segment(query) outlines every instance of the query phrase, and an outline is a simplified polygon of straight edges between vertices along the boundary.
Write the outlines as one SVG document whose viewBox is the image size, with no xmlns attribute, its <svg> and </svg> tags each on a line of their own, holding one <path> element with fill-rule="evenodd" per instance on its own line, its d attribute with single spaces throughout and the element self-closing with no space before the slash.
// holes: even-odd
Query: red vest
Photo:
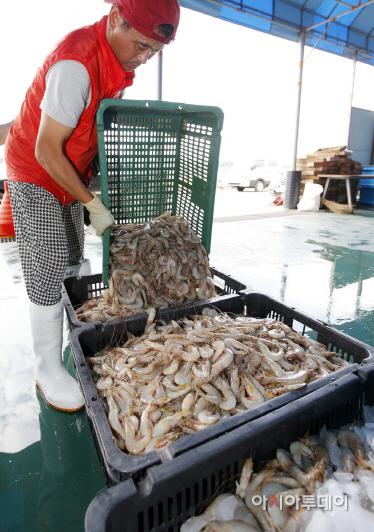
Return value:
<svg viewBox="0 0 374 532">
<path fill-rule="evenodd" d="M 124 72 L 106 39 L 106 29 L 107 15 L 102 20 L 91 26 L 87 26 L 72 32 L 62 39 L 48 55 L 27 92 L 19 114 L 9 132 L 5 148 L 5 157 L 7 168 L 7 176 L 9 180 L 33 183 L 48 190 L 65 206 L 76 200 L 60 187 L 38 162 L 35 157 L 35 147 L 41 116 L 40 105 L 45 92 L 45 77 L 50 65 L 62 60 L 77 60 L 86 67 L 90 78 L 91 88 L 91 103 L 83 112 L 72 134 L 64 146 L 64 152 L 76 171 L 83 184 L 87 187 L 91 178 L 91 163 L 97 151 L 96 113 L 101 100 L 107 98 L 118 98 L 121 90 L 133 84 L 134 72 Z"/>
</svg>

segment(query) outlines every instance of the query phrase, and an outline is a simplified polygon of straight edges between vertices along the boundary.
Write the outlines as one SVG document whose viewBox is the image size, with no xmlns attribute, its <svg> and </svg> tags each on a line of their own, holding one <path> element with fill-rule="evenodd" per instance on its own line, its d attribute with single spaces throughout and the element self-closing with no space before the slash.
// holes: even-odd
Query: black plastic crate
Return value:
<svg viewBox="0 0 374 532">
<path fill-rule="evenodd" d="M 200 314 L 204 308 L 209 307 L 239 315 L 245 311 L 248 315 L 260 317 L 274 316 L 296 329 L 305 328 L 304 333 L 314 336 L 346 359 L 354 361 L 351 365 L 314 381 L 297 390 L 288 392 L 243 413 L 231 417 L 194 434 L 185 435 L 169 445 L 161 455 L 154 451 L 137 457 L 125 454 L 114 443 L 112 433 L 85 360 L 86 356 L 92 356 L 108 345 L 123 344 L 130 333 L 141 336 L 145 327 L 147 316 L 143 314 L 121 322 L 96 323 L 88 327 L 74 330 L 71 334 L 71 342 L 77 370 L 77 374 L 82 386 L 88 414 L 92 422 L 92 427 L 102 462 L 109 482 L 115 484 L 133 475 L 139 479 L 147 467 L 175 457 L 206 442 L 283 406 L 357 370 L 363 362 L 373 361 L 374 349 L 322 323 L 278 302 L 265 294 L 253 292 L 244 294 L 225 296 L 205 302 L 160 310 L 159 316 L 166 321 L 179 319 L 187 315 Z"/>
<path fill-rule="evenodd" d="M 332 326 L 318 319 L 316 319 L 293 307 L 290 307 L 280 302 L 265 294 L 248 290 L 243 290 L 243 296 L 245 299 L 245 311 L 247 315 L 260 318 L 271 317 L 283 322 L 292 328 L 294 331 L 307 336 L 327 346 L 330 351 L 334 351 L 342 358 L 352 363 L 361 364 L 374 363 L 374 348 L 365 343 L 337 330 Z"/>
<path fill-rule="evenodd" d="M 85 532 L 120 532 L 124 530 L 135 532 L 177 532 L 182 524 L 190 517 L 199 513 L 220 493 L 234 491 L 245 461 L 249 457 L 253 458 L 255 468 L 260 467 L 263 462 L 275 457 L 277 448 L 287 448 L 292 442 L 308 433 L 317 434 L 324 425 L 328 428 L 338 428 L 345 424 L 362 419 L 364 402 L 370 406 L 374 405 L 374 366 L 367 365 L 353 374 L 348 375 L 285 406 L 215 439 L 164 464 L 148 469 L 146 477 L 139 483 L 129 479 L 98 494 L 88 508 L 85 521 Z"/>
<path fill-rule="evenodd" d="M 87 323 L 79 321 L 74 311 L 91 298 L 97 297 L 103 292 L 106 287 L 103 282 L 102 273 L 81 277 L 69 277 L 64 280 L 63 284 L 62 297 L 68 320 L 70 329 L 74 329 L 78 327 L 87 326 Z M 229 275 L 223 273 L 214 268 L 211 268 L 212 278 L 218 295 L 222 295 L 235 294 L 247 288 L 247 286 L 234 279 Z"/>
</svg>

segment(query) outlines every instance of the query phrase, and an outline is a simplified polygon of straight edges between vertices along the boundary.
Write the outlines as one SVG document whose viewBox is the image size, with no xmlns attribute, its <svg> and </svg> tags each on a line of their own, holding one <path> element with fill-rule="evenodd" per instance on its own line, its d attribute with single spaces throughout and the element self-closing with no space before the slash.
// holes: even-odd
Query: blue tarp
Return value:
<svg viewBox="0 0 374 532">
<path fill-rule="evenodd" d="M 298 42 L 300 31 L 306 31 L 305 44 L 319 49 L 352 59 L 357 51 L 357 60 L 364 63 L 374 65 L 374 3 L 368 4 L 368 0 L 343 0 L 339 1 L 331 0 L 180 0 L 181 6 L 218 18 L 279 37 Z M 322 23 L 314 28 L 310 27 Z M 337 18 L 331 21 L 332 16 Z"/>
</svg>

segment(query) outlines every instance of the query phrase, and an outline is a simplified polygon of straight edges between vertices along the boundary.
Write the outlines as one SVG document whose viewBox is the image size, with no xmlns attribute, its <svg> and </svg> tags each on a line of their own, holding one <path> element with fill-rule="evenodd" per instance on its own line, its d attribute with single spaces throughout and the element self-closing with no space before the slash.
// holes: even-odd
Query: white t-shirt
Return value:
<svg viewBox="0 0 374 532">
<path fill-rule="evenodd" d="M 48 70 L 46 76 L 46 90 L 42 101 L 40 107 L 46 114 L 58 122 L 70 127 L 75 128 L 82 113 L 89 106 L 91 99 L 91 86 L 88 71 L 82 63 L 72 60 L 63 60 L 53 64 Z"/>
</svg>

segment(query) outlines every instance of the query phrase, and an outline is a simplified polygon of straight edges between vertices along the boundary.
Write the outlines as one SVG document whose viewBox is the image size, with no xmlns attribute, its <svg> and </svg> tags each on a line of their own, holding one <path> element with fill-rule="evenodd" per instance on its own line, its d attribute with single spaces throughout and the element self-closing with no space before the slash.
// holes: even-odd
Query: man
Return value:
<svg viewBox="0 0 374 532">
<path fill-rule="evenodd" d="M 35 379 L 47 402 L 57 409 L 72 411 L 82 408 L 84 401 L 79 385 L 64 368 L 61 355 L 62 341 L 63 312 L 60 289 L 67 266 L 78 265 L 83 261 L 84 234 L 83 205 L 90 211 L 90 220 L 99 237 L 114 221 L 110 213 L 95 194 L 88 190 L 91 173 L 91 163 L 97 151 L 97 139 L 95 119 L 98 106 L 103 98 L 119 98 L 125 88 L 133 83 L 134 70 L 147 61 L 175 38 L 180 14 L 178 0 L 118 0 L 111 6 L 109 15 L 93 25 L 74 31 L 61 40 L 46 58 L 27 93 L 20 112 L 8 134 L 5 150 L 10 199 L 24 278 L 30 303 L 30 318 L 34 352 L 36 358 Z"/>
</svg>

